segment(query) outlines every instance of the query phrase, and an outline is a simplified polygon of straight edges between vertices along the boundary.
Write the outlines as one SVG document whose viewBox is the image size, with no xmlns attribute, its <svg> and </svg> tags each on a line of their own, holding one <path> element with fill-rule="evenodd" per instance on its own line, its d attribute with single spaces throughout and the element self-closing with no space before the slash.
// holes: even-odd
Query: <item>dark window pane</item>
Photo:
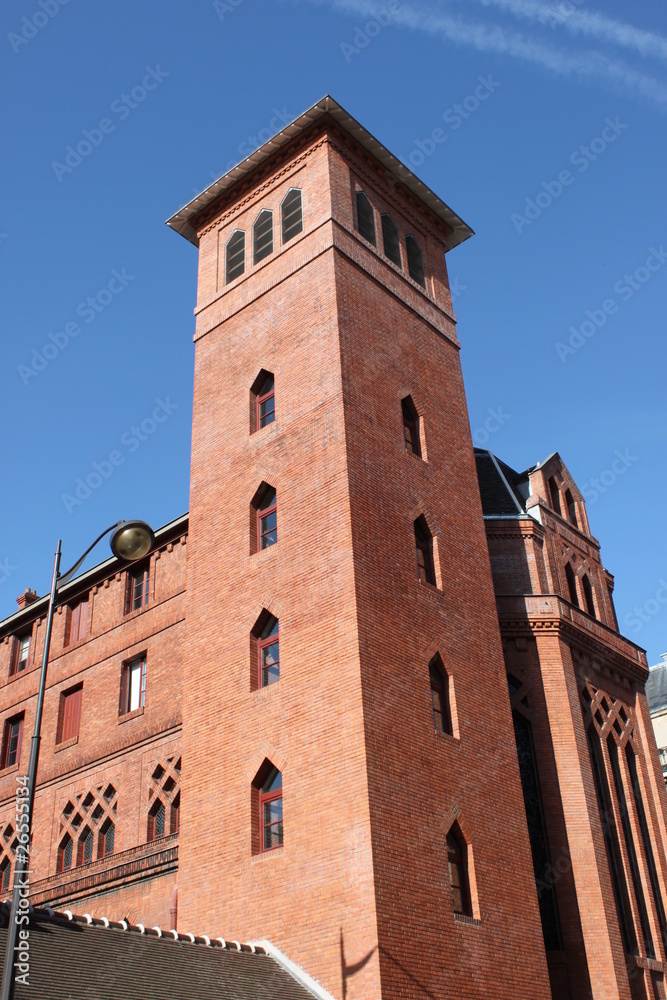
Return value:
<svg viewBox="0 0 667 1000">
<path fill-rule="evenodd" d="M 115 838 L 115 825 L 110 824 L 104 836 L 104 856 L 113 855 Z"/>
<path fill-rule="evenodd" d="M 88 862 L 92 860 L 93 854 L 93 832 L 88 830 L 83 846 L 83 863 Z"/>
<path fill-rule="evenodd" d="M 267 489 L 260 503 L 260 510 L 265 510 L 270 507 L 275 503 L 276 499 L 276 493 L 275 489 Z"/>
<path fill-rule="evenodd" d="M 253 255 L 255 264 L 262 260 L 273 252 L 273 216 L 271 212 L 266 210 L 261 212 L 254 226 L 253 233 L 254 242 Z"/>
<path fill-rule="evenodd" d="M 293 189 L 288 194 L 282 204 L 281 209 L 282 231 L 282 240 L 283 244 L 287 242 L 296 235 L 301 232 L 303 228 L 302 221 L 302 211 L 301 190 Z"/>
<path fill-rule="evenodd" d="M 275 419 L 275 397 L 271 395 L 260 403 L 259 410 L 259 418 L 260 428 L 272 423 Z"/>
<path fill-rule="evenodd" d="M 228 243 L 226 249 L 226 283 L 229 283 L 240 275 L 244 273 L 245 255 L 245 232 L 238 231 L 233 234 Z"/>
<path fill-rule="evenodd" d="M 425 288 L 425 280 L 422 253 L 414 237 L 409 236 L 405 239 L 409 274 L 413 280 Z"/>
<path fill-rule="evenodd" d="M 270 792 L 278 790 L 282 788 L 282 774 L 277 768 L 273 768 L 267 778 L 266 778 L 262 787 L 262 793 L 268 794 Z"/>
<path fill-rule="evenodd" d="M 389 215 L 383 214 L 381 218 L 384 254 L 390 260 L 400 268 L 402 265 L 400 251 L 400 244 L 397 229 Z"/>
<path fill-rule="evenodd" d="M 73 847 L 73 843 L 71 839 L 68 839 L 63 852 L 63 870 L 67 870 L 71 868 L 72 864 Z"/>
<path fill-rule="evenodd" d="M 374 246 L 376 246 L 376 239 L 374 213 L 372 206 L 366 195 L 362 192 L 358 192 L 356 196 L 357 218 L 357 227 L 360 234 L 365 239 Z"/>
</svg>

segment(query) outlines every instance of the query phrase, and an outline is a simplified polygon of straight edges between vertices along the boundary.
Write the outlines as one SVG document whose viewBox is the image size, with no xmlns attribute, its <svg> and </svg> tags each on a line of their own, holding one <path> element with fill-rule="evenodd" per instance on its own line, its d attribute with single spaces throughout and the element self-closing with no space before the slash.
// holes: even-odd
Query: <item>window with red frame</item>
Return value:
<svg viewBox="0 0 667 1000">
<path fill-rule="evenodd" d="M 103 858 L 112 855 L 114 851 L 115 835 L 115 826 L 109 819 L 100 830 L 98 838 L 98 858 Z"/>
<path fill-rule="evenodd" d="M 83 832 L 79 840 L 77 854 L 77 866 L 91 862 L 93 860 L 94 838 L 93 830 L 86 828 Z"/>
<path fill-rule="evenodd" d="M 0 762 L 0 768 L 7 768 L 19 763 L 20 759 L 20 755 L 24 715 L 22 712 L 20 715 L 6 721 L 4 728 L 2 748 L 2 754 Z"/>
<path fill-rule="evenodd" d="M 170 813 L 170 830 L 172 834 L 177 833 L 180 826 L 180 792 L 172 803 Z"/>
<path fill-rule="evenodd" d="M 274 422 L 275 418 L 275 386 L 273 374 L 269 373 L 259 387 L 256 396 L 256 405 L 257 411 L 256 416 L 257 428 L 260 429 Z"/>
<path fill-rule="evenodd" d="M 72 869 L 73 857 L 73 841 L 68 834 L 60 844 L 57 857 L 56 873 L 60 873 Z"/>
<path fill-rule="evenodd" d="M 283 845 L 282 773 L 274 766 L 268 775 L 259 792 L 260 836 L 260 851 L 264 852 Z"/>
<path fill-rule="evenodd" d="M 449 698 L 449 678 L 438 655 L 431 660 L 429 665 L 430 683 L 434 724 L 436 731 L 452 734 Z"/>
<path fill-rule="evenodd" d="M 261 550 L 269 547 L 277 542 L 277 497 L 275 489 L 268 487 L 265 491 L 261 500 L 257 513 L 258 547 Z"/>
<path fill-rule="evenodd" d="M 89 611 L 88 598 L 82 600 L 72 608 L 69 617 L 69 623 L 66 631 L 65 644 L 66 645 L 76 642 L 87 634 L 88 618 L 88 609 Z"/>
<path fill-rule="evenodd" d="M 59 744 L 78 737 L 80 721 L 83 683 L 73 688 L 61 693 L 57 729 L 56 743 Z"/>
<path fill-rule="evenodd" d="M 11 881 L 11 864 L 8 858 L 5 858 L 0 866 L 0 888 L 3 893 L 10 891 Z"/>
<path fill-rule="evenodd" d="M 413 454 L 417 457 L 421 458 L 422 454 L 419 423 L 419 417 L 411 397 L 409 396 L 403 399 L 401 404 L 402 408 L 405 447 L 407 452 Z"/>
<path fill-rule="evenodd" d="M 31 633 L 28 633 L 21 636 L 15 637 L 10 665 L 10 677 L 26 669 L 29 657 Z"/>
<path fill-rule="evenodd" d="M 142 655 L 123 665 L 121 677 L 120 715 L 124 715 L 145 707 L 146 675 L 146 656 Z"/>
<path fill-rule="evenodd" d="M 449 873 L 454 913 L 465 915 L 470 915 L 470 907 L 468 881 L 466 867 L 466 858 L 467 850 L 460 834 L 453 828 L 447 836 L 447 846 Z"/>
<path fill-rule="evenodd" d="M 258 639 L 258 687 L 265 687 L 278 681 L 280 677 L 279 634 L 279 621 L 274 616 L 270 616 Z"/>
<path fill-rule="evenodd" d="M 149 563 L 128 573 L 127 583 L 126 606 L 126 613 L 129 613 L 147 605 L 149 593 Z"/>
<path fill-rule="evenodd" d="M 418 575 L 419 581 L 427 583 L 435 586 L 436 582 L 433 555 L 433 542 L 431 533 L 425 519 L 422 515 L 414 524 L 415 542 L 416 548 Z"/>
<path fill-rule="evenodd" d="M 147 838 L 149 842 L 163 838 L 166 834 L 166 811 L 164 803 L 160 800 L 154 803 L 148 817 L 148 834 Z"/>
</svg>

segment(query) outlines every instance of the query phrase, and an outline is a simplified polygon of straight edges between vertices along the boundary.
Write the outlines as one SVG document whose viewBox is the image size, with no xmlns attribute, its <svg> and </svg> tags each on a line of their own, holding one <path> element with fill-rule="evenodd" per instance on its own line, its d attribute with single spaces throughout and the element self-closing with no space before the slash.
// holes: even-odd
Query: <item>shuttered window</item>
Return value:
<svg viewBox="0 0 667 1000">
<path fill-rule="evenodd" d="M 244 273 L 245 265 L 245 232 L 241 231 L 235 231 L 228 242 L 226 249 L 226 274 L 225 283 L 228 284 Z"/>
<path fill-rule="evenodd" d="M 253 261 L 255 265 L 273 252 L 273 212 L 265 210 L 260 213 L 253 228 Z"/>
<path fill-rule="evenodd" d="M 69 630 L 66 636 L 66 641 L 65 645 L 76 642 L 87 634 L 88 624 L 88 599 L 86 598 L 72 608 L 70 617 Z"/>
<path fill-rule="evenodd" d="M 24 717 L 23 712 L 21 715 L 6 721 L 4 731 L 2 749 L 2 758 L 0 762 L 0 768 L 4 769 L 12 766 L 18 763 L 20 759 L 20 755 L 23 723 Z"/>
<path fill-rule="evenodd" d="M 56 743 L 62 743 L 79 736 L 79 731 L 83 684 L 61 694 L 60 699 L 58 725 Z"/>
<path fill-rule="evenodd" d="M 303 230 L 302 210 L 302 202 L 301 191 L 298 189 L 291 189 L 286 196 L 281 205 L 281 217 L 282 243 L 284 244 Z"/>
<path fill-rule="evenodd" d="M 362 192 L 357 192 L 356 197 L 357 219 L 357 227 L 361 236 L 374 246 L 376 246 L 376 238 L 374 214 L 373 208 L 367 196 Z"/>
<path fill-rule="evenodd" d="M 396 227 L 391 218 L 388 214 L 383 214 L 381 218 L 384 255 L 391 261 L 400 268 L 402 266 L 398 233 Z"/>
<path fill-rule="evenodd" d="M 425 288 L 425 278 L 422 253 L 417 242 L 413 236 L 407 236 L 405 241 L 409 276 L 416 282 Z"/>
</svg>

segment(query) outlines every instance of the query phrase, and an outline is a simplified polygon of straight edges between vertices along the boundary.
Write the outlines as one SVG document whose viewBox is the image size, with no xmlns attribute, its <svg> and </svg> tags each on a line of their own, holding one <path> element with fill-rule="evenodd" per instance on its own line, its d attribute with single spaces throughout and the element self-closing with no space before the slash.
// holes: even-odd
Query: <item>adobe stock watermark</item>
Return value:
<svg viewBox="0 0 667 1000">
<path fill-rule="evenodd" d="M 450 283 L 450 294 L 452 303 L 454 303 L 463 293 L 467 291 L 469 286 L 462 283 L 458 277 L 454 277 Z"/>
<path fill-rule="evenodd" d="M 650 280 L 653 274 L 662 269 L 667 261 L 667 254 L 662 243 L 658 248 L 650 247 L 645 261 L 631 272 L 627 272 L 613 284 L 613 290 L 617 297 L 604 299 L 599 308 L 585 311 L 585 318 L 578 327 L 572 324 L 569 328 L 570 335 L 567 342 L 557 341 L 554 346 L 561 361 L 565 363 L 569 356 L 575 353 L 606 324 L 608 318 L 618 312 L 619 304 L 627 302 Z"/>
<path fill-rule="evenodd" d="M 83 332 L 82 326 L 77 322 L 72 320 L 64 324 L 61 330 L 48 333 L 46 342 L 39 348 L 32 348 L 31 361 L 27 364 L 17 365 L 17 371 L 25 386 L 31 379 L 37 376 L 68 347 L 71 342 Z M 123 267 L 120 271 L 113 268 L 109 281 L 93 295 L 80 302 L 75 309 L 75 315 L 87 325 L 91 324 L 135 278 Z"/>
<path fill-rule="evenodd" d="M 525 199 L 523 214 L 515 212 L 510 215 L 510 219 L 517 233 L 521 234 L 526 227 L 531 225 L 564 193 L 565 189 L 574 183 L 576 177 L 568 168 L 559 172 L 555 180 L 542 181 L 541 188 L 534 197 Z M 626 130 L 630 127 L 617 116 L 613 119 L 607 117 L 601 134 L 590 141 L 588 145 L 582 145 L 572 152 L 568 162 L 581 173 L 585 172 L 618 138 Z"/>
<path fill-rule="evenodd" d="M 37 8 L 30 17 L 26 16 L 22 17 L 20 32 L 8 32 L 7 38 L 15 53 L 19 52 L 23 46 L 28 44 L 59 12 L 62 6 L 66 6 L 71 0 L 38 0 Z"/>
<path fill-rule="evenodd" d="M 400 0 L 390 0 L 385 7 L 375 12 L 373 17 L 366 22 L 363 26 L 357 25 L 354 32 L 352 43 L 341 41 L 340 48 L 347 64 L 351 63 L 353 57 L 359 54 L 368 47 L 373 38 L 377 37 L 383 29 L 391 23 L 393 17 L 398 13 L 401 8 Z"/>
<path fill-rule="evenodd" d="M 30 810 L 28 780 L 28 776 L 16 776 L 15 817 L 17 840 L 15 867 L 19 869 L 20 875 L 15 871 L 14 876 L 14 886 L 19 885 L 19 904 L 15 919 L 18 926 L 17 942 L 14 948 L 15 956 L 13 966 L 16 971 L 15 982 L 29 986 L 30 959 L 29 950 L 29 893 L 30 889 L 29 876 L 33 873 L 29 866 L 30 836 L 28 817 Z"/>
<path fill-rule="evenodd" d="M 596 476 L 582 484 L 581 491 L 587 504 L 593 504 L 613 486 L 619 478 L 627 473 L 628 469 L 638 461 L 639 457 L 632 454 L 627 447 L 623 453 L 618 449 L 614 452 L 614 457 L 609 467 L 605 469 Z"/>
<path fill-rule="evenodd" d="M 480 75 L 477 79 L 478 83 L 473 92 L 468 95 L 461 101 L 451 106 L 442 113 L 442 119 L 452 132 L 457 131 L 501 85 L 500 81 L 494 81 L 491 75 L 484 77 Z M 415 146 L 408 155 L 407 162 L 413 167 L 419 167 L 425 160 L 435 152 L 437 147 L 447 141 L 448 133 L 446 129 L 437 126 L 424 140 L 416 139 Z"/>
<path fill-rule="evenodd" d="M 72 173 L 93 151 L 101 145 L 105 138 L 116 130 L 117 122 L 126 120 L 132 112 L 145 101 L 149 93 L 155 90 L 170 74 L 157 65 L 153 68 L 148 66 L 140 84 L 135 85 L 129 93 L 123 93 L 110 104 L 110 113 L 116 117 L 117 121 L 109 117 L 103 117 L 93 129 L 84 128 L 81 133 L 82 137 L 76 141 L 76 146 L 68 145 L 65 150 L 64 162 L 53 160 L 51 166 L 58 181 L 62 182 L 65 176 Z"/>
<path fill-rule="evenodd" d="M 624 617 L 624 624 L 636 634 L 643 628 L 643 625 L 651 621 L 654 617 L 662 612 L 667 605 L 667 582 L 663 576 L 658 582 L 658 586 L 655 594 L 646 600 L 641 606 L 637 606 Z"/>
<path fill-rule="evenodd" d="M 0 561 L 0 585 L 6 582 L 9 578 L 18 568 L 17 566 L 13 565 L 8 557 L 6 557 Z"/>
<path fill-rule="evenodd" d="M 481 426 L 474 429 L 472 433 L 472 439 L 475 447 L 483 447 L 488 441 L 491 436 L 501 429 L 507 421 L 511 419 L 511 415 L 504 412 L 501 405 L 496 409 L 488 409 L 486 418 Z"/>
<path fill-rule="evenodd" d="M 164 400 L 157 397 L 153 411 L 138 424 L 133 425 L 121 434 L 119 443 L 121 447 L 113 450 L 100 461 L 92 461 L 92 470 L 82 477 L 77 477 L 72 493 L 60 494 L 67 513 L 71 515 L 75 508 L 79 507 L 107 480 L 112 476 L 115 469 L 124 464 L 127 455 L 136 452 L 179 407 L 167 396 Z"/>
<path fill-rule="evenodd" d="M 245 2 L 245 0 L 213 0 L 213 6 L 220 21 L 224 21 L 225 15 L 231 13 Z"/>
</svg>

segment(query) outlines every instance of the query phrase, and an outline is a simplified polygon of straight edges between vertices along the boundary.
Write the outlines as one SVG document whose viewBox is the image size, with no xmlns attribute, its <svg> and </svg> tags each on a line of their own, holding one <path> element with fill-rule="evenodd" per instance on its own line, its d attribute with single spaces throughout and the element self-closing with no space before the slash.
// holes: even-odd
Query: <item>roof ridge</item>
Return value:
<svg viewBox="0 0 667 1000">
<path fill-rule="evenodd" d="M 211 938 L 204 934 L 195 935 L 191 932 L 179 932 L 174 929 L 165 930 L 157 926 L 148 928 L 142 923 L 132 924 L 125 920 L 110 920 L 106 917 L 93 917 L 90 913 L 75 914 L 70 910 L 55 910 L 50 907 L 34 907 L 30 904 L 29 911 L 30 917 L 106 929 L 121 930 L 127 933 L 138 933 L 139 935 L 172 941 L 184 942 L 201 946 L 268 956 L 270 954 L 264 944 L 242 943 L 235 939 L 226 939 L 222 937 Z M 10 903 L 5 901 L 0 904 L 0 911 L 8 917 L 10 910 Z"/>
</svg>

